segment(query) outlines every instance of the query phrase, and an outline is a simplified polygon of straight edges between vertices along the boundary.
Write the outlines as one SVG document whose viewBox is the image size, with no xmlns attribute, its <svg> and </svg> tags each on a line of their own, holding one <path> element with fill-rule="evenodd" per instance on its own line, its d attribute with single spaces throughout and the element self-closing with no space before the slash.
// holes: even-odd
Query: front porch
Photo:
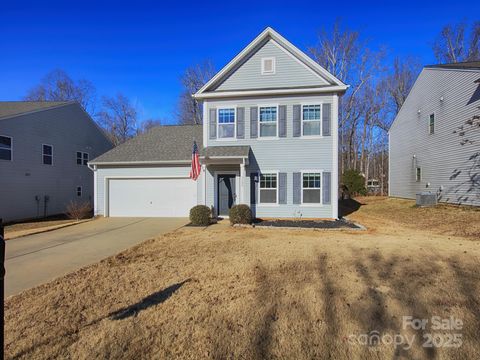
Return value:
<svg viewBox="0 0 480 360">
<path fill-rule="evenodd" d="M 233 205 L 240 204 L 245 204 L 250 205 L 247 176 L 247 167 L 249 163 L 250 146 L 216 146 L 203 149 L 200 159 L 202 165 L 203 183 L 203 204 L 213 209 L 213 214 L 217 216 L 228 217 L 228 211 Z"/>
</svg>

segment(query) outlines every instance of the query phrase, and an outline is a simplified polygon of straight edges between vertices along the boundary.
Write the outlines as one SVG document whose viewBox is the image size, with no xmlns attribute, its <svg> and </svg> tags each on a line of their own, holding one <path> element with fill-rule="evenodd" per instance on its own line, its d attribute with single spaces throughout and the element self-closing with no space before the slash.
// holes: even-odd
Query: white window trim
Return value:
<svg viewBox="0 0 480 360">
<path fill-rule="evenodd" d="M 54 149 L 53 145 L 44 143 L 43 145 L 42 143 L 42 156 L 41 161 L 42 159 L 42 165 L 53 166 L 54 164 Z M 51 164 L 46 164 L 45 165 L 43 157 L 46 156 L 51 156 L 52 161 Z M 44 153 L 44 146 L 50 146 L 52 154 L 51 155 L 45 154 Z"/>
<path fill-rule="evenodd" d="M 420 182 L 422 181 L 422 168 L 420 166 L 416 166 L 415 169 L 415 182 L 419 183 Z M 419 178 L 417 175 L 419 173 L 416 171 L 420 170 L 420 174 Z"/>
<path fill-rule="evenodd" d="M 301 173 L 301 206 L 304 207 L 320 207 L 324 206 L 323 203 L 323 174 L 324 170 L 316 169 L 312 169 L 314 170 L 302 170 Z M 304 173 L 320 173 L 320 202 L 318 203 L 304 203 L 303 198 L 303 189 L 304 191 L 303 182 L 303 177 Z M 308 188 L 306 189 L 310 189 L 312 188 Z"/>
<path fill-rule="evenodd" d="M 433 135 L 435 134 L 436 126 L 436 113 L 434 112 L 430 112 L 432 113 L 429 113 L 427 120 L 428 133 L 429 135 Z M 434 117 L 434 130 L 435 131 L 431 132 L 430 127 L 430 118 L 432 114 Z"/>
<path fill-rule="evenodd" d="M 1 137 L 9 138 L 11 143 L 10 149 L 11 153 L 11 158 L 10 160 L 6 160 L 2 159 L 2 161 L 13 161 L 13 149 L 14 145 L 13 141 L 13 137 L 5 135 L 2 135 L 0 134 Z"/>
<path fill-rule="evenodd" d="M 274 57 L 265 57 L 261 58 L 261 74 L 264 75 L 275 75 L 276 73 L 276 58 Z M 266 71 L 265 68 L 265 62 L 269 60 L 273 61 L 272 62 L 272 71 Z"/>
<path fill-rule="evenodd" d="M 309 103 L 302 103 L 301 106 L 301 137 L 307 139 L 314 139 L 323 138 L 323 108 L 324 102 L 311 102 Z M 308 106 L 309 105 L 320 105 L 320 135 L 304 135 L 303 133 L 304 121 L 303 114 L 303 110 L 304 106 Z"/>
<path fill-rule="evenodd" d="M 267 170 L 265 171 L 260 171 L 258 174 L 259 178 L 258 179 L 258 195 L 257 193 L 258 199 L 257 203 L 259 206 L 266 207 L 274 207 L 279 206 L 279 171 L 277 170 Z M 267 175 L 269 174 L 275 174 L 276 176 L 276 202 L 274 203 L 263 203 L 259 200 L 261 199 L 260 195 L 261 189 L 262 191 L 261 184 L 261 175 Z M 265 190 L 269 190 L 268 189 L 272 190 L 272 188 L 265 188 Z"/>
<path fill-rule="evenodd" d="M 278 122 L 279 110 L 279 104 L 261 104 L 263 105 L 258 105 L 257 110 L 258 115 L 257 134 L 258 134 L 257 139 L 262 140 L 275 140 L 279 139 L 279 126 Z M 265 108 L 268 107 L 275 107 L 276 109 L 276 122 L 275 120 L 276 128 L 276 135 L 274 136 L 267 136 L 269 137 L 263 136 L 263 138 L 260 134 L 261 121 L 260 120 L 260 108 Z"/>
<path fill-rule="evenodd" d="M 83 195 L 83 190 L 82 186 L 77 186 L 76 189 L 76 193 L 77 197 L 82 197 Z M 79 189 L 80 191 L 80 195 L 78 195 Z"/>
<path fill-rule="evenodd" d="M 216 132 L 217 136 L 216 140 L 221 141 L 231 141 L 236 140 L 237 136 L 237 105 L 225 105 L 227 106 L 223 106 L 216 109 Z M 234 124 L 233 122 L 234 128 L 234 135 L 233 137 L 221 138 L 219 136 L 219 125 L 220 127 L 219 118 L 219 111 L 221 110 L 225 110 L 227 109 L 233 109 L 234 111 Z"/>
</svg>

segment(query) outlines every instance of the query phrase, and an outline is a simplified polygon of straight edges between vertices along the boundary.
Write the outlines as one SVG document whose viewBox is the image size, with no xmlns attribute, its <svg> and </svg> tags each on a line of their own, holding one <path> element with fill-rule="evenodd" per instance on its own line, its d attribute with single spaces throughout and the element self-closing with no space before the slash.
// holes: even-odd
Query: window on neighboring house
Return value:
<svg viewBox="0 0 480 360">
<path fill-rule="evenodd" d="M 321 105 L 304 105 L 302 111 L 302 116 L 303 136 L 317 136 L 321 135 Z"/>
<path fill-rule="evenodd" d="M 435 118 L 434 114 L 431 114 L 429 118 L 429 134 L 434 134 L 435 126 Z"/>
<path fill-rule="evenodd" d="M 261 61 L 261 71 L 262 75 L 271 75 L 275 74 L 276 61 L 274 57 L 269 57 L 267 58 L 262 58 Z"/>
<path fill-rule="evenodd" d="M 224 109 L 218 109 L 218 138 L 235 138 L 235 108 L 226 108 Z"/>
<path fill-rule="evenodd" d="M 321 202 L 321 173 L 303 173 L 302 190 L 302 203 L 307 204 L 316 204 Z"/>
<path fill-rule="evenodd" d="M 0 136 L 0 160 L 6 160 L 11 161 L 12 159 L 12 137 L 6 136 Z"/>
<path fill-rule="evenodd" d="M 259 130 L 260 137 L 277 137 L 277 106 L 272 106 L 270 107 L 260 107 L 259 113 L 260 113 L 259 119 L 259 123 L 260 131 Z"/>
<path fill-rule="evenodd" d="M 53 163 L 53 148 L 51 145 L 43 144 L 42 146 L 42 150 L 43 164 L 50 165 L 54 164 Z"/>
<path fill-rule="evenodd" d="M 89 154 L 88 153 L 80 152 L 76 152 L 76 161 L 77 165 L 88 165 L 89 158 Z"/>
<path fill-rule="evenodd" d="M 277 173 L 266 173 L 260 175 L 260 180 L 259 193 L 260 191 L 259 199 L 259 203 L 268 204 L 277 204 Z"/>
<path fill-rule="evenodd" d="M 416 182 L 420 182 L 421 180 L 421 169 L 420 167 L 416 167 Z"/>
<path fill-rule="evenodd" d="M 82 195 L 82 188 L 83 187 L 79 186 L 76 188 L 77 197 L 81 197 Z"/>
</svg>

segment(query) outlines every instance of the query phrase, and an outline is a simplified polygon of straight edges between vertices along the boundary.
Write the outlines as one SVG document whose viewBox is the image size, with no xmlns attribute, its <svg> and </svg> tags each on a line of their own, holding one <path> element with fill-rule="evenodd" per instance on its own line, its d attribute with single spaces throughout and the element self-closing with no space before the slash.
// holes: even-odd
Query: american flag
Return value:
<svg viewBox="0 0 480 360">
<path fill-rule="evenodd" d="M 193 145 L 192 156 L 191 168 L 190 175 L 189 175 L 191 179 L 196 181 L 199 176 L 200 176 L 200 172 L 201 168 L 199 160 L 199 154 L 198 147 L 195 141 L 194 141 Z"/>
</svg>

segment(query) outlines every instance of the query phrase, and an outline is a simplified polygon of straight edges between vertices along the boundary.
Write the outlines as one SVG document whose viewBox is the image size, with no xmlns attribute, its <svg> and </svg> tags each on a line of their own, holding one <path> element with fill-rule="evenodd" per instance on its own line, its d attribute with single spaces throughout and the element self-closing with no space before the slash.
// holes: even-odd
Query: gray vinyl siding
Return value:
<svg viewBox="0 0 480 360">
<path fill-rule="evenodd" d="M 480 71 L 467 71 L 432 69 L 424 69 L 420 75 L 390 130 L 390 195 L 395 197 L 414 198 L 417 192 L 429 190 L 436 193 L 443 185 L 444 189 L 441 193 L 441 201 L 474 205 L 480 205 L 480 189 L 478 185 L 478 159 L 470 158 L 480 150 L 480 131 L 469 132 L 467 138 L 475 142 L 472 144 L 460 145 L 461 138 L 452 132 L 475 114 L 479 114 L 480 98 L 479 84 L 473 82 L 480 78 Z M 429 136 L 428 119 L 431 113 L 435 113 L 435 133 Z M 415 181 L 415 162 L 421 168 L 422 178 L 420 182 Z M 431 184 L 427 189 L 427 183 Z"/>
<path fill-rule="evenodd" d="M 260 98 L 244 98 L 235 100 L 209 101 L 204 104 L 208 109 L 206 110 L 231 105 L 245 107 L 245 139 L 223 140 L 208 140 L 208 146 L 249 145 L 251 149 L 249 164 L 246 168 L 247 174 L 245 181 L 246 197 L 248 204 L 250 197 L 250 173 L 273 171 L 286 173 L 287 195 L 286 204 L 273 205 L 265 205 L 257 204 L 255 209 L 257 217 L 297 217 L 301 216 L 305 218 L 332 218 L 332 205 L 321 205 L 317 206 L 296 204 L 293 203 L 293 173 L 305 170 L 320 170 L 333 172 L 333 136 L 315 138 L 293 137 L 293 104 L 333 103 L 333 95 L 317 95 L 313 96 L 295 96 Z M 250 107 L 262 105 L 274 105 L 272 104 L 286 105 L 286 138 L 271 139 L 251 138 L 250 127 Z M 210 166 L 207 175 L 207 206 L 215 205 L 214 190 L 214 172 L 224 170 L 239 170 L 239 165 L 232 166 Z M 332 179 L 332 187 L 337 186 L 337 182 Z"/>
<path fill-rule="evenodd" d="M 7 221 L 31 218 L 44 215 L 43 199 L 45 195 L 50 196 L 47 205 L 47 215 L 64 213 L 70 200 L 93 201 L 93 172 L 86 166 L 76 165 L 76 151 L 88 152 L 90 160 L 111 149 L 112 145 L 88 116 L 76 103 L 0 120 L 0 134 L 13 137 L 13 161 L 0 160 L 0 217 Z M 53 146 L 53 165 L 44 165 L 42 159 L 42 144 L 48 144 Z M 82 196 L 77 198 L 76 191 L 77 186 L 82 186 Z M 38 207 L 35 199 L 36 195 L 42 198 Z"/>
<path fill-rule="evenodd" d="M 214 91 L 227 91 L 253 89 L 259 89 L 278 88 L 315 86 L 328 85 L 328 82 L 312 71 L 306 68 L 305 66 L 283 50 L 274 41 L 269 40 L 255 53 L 241 65 L 222 83 Z M 276 61 L 276 70 L 274 75 L 261 75 L 261 59 L 266 57 L 275 57 Z"/>
<path fill-rule="evenodd" d="M 97 196 L 96 211 L 98 215 L 104 215 L 105 209 L 105 179 L 109 177 L 135 177 L 139 178 L 144 177 L 189 177 L 190 166 L 182 166 L 178 165 L 164 166 L 108 166 L 104 165 L 97 168 Z M 201 176 L 197 181 L 197 200 L 200 205 L 203 201 L 201 190 L 203 187 L 203 176 Z"/>
</svg>

